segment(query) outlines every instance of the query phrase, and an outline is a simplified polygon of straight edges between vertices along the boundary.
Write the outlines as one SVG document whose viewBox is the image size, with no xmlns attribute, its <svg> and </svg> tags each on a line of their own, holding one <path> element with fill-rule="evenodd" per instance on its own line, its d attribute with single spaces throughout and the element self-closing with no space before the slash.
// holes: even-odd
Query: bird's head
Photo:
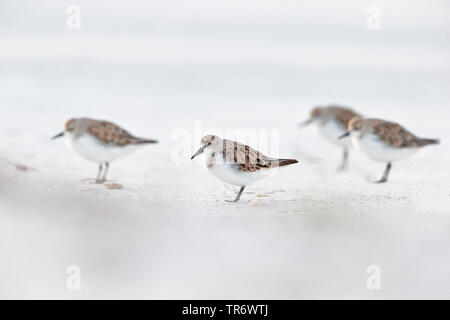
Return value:
<svg viewBox="0 0 450 320">
<path fill-rule="evenodd" d="M 200 142 L 200 146 L 199 150 L 190 158 L 192 159 L 201 154 L 206 150 L 209 149 L 215 149 L 220 144 L 222 140 L 220 137 L 213 135 L 207 135 L 203 137 L 202 138 Z"/>
<path fill-rule="evenodd" d="M 357 117 L 354 117 L 348 122 L 347 131 L 346 133 L 339 137 L 337 138 L 340 139 L 341 139 L 351 135 L 351 134 L 355 132 L 359 132 L 363 129 L 364 123 L 363 119 L 361 117 L 355 116 Z"/>
</svg>

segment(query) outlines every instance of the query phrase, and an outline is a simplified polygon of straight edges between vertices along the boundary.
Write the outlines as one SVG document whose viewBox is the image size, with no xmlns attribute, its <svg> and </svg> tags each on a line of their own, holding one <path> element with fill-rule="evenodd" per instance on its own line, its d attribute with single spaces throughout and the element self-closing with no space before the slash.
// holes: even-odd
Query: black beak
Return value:
<svg viewBox="0 0 450 320">
<path fill-rule="evenodd" d="M 338 137 L 338 140 L 342 139 L 349 136 L 350 134 L 350 132 L 346 132 L 346 133 Z"/>
<path fill-rule="evenodd" d="M 194 159 L 194 158 L 202 153 L 203 153 L 204 149 L 204 147 L 201 147 L 191 158 L 191 160 Z"/>
<path fill-rule="evenodd" d="M 299 128 L 303 128 L 307 126 L 313 122 L 314 121 L 311 117 L 311 119 L 309 119 L 305 121 L 299 123 L 298 126 Z"/>
<path fill-rule="evenodd" d="M 52 137 L 51 139 L 54 140 L 56 139 L 64 136 L 64 132 L 62 132 Z"/>
</svg>

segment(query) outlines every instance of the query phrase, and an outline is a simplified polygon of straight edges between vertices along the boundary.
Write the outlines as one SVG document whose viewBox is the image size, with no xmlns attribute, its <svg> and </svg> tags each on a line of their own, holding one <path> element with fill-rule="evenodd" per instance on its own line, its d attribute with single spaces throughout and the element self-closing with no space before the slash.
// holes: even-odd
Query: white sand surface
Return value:
<svg viewBox="0 0 450 320">
<path fill-rule="evenodd" d="M 427 1 L 393 2 L 381 1 L 383 27 L 378 31 L 366 30 L 366 5 L 354 0 L 336 8 L 335 2 L 255 1 L 219 1 L 215 3 L 197 0 L 188 4 L 177 1 L 167 3 L 143 1 L 116 3 L 79 1 L 83 14 L 81 31 L 65 30 L 65 5 L 15 1 L 3 1 L 0 46 L 0 298 L 146 298 L 209 299 L 424 298 L 450 298 L 450 164 L 449 124 L 450 114 L 449 7 L 445 1 L 437 1 L 428 9 Z M 305 119 L 311 106 L 331 102 L 347 104 L 364 114 L 400 122 L 419 136 L 442 139 L 440 145 L 427 147 L 411 159 L 394 165 L 388 184 L 373 184 L 381 175 L 385 167 L 352 150 L 348 172 L 336 172 L 341 152 L 307 129 L 298 131 L 295 124 Z M 261 138 L 256 147 L 269 154 L 296 158 L 301 162 L 247 188 L 240 202 L 232 204 L 223 201 L 235 197 L 234 191 L 205 172 L 199 159 L 191 161 L 188 156 L 197 150 L 199 135 L 215 130 L 227 137 L 240 129 L 243 141 L 248 130 L 271 133 L 273 145 Z M 65 120 L 76 115 L 112 120 L 137 135 L 160 140 L 110 165 L 110 182 L 122 185 L 122 189 L 110 189 L 84 180 L 95 177 L 97 167 L 69 151 L 62 140 L 50 141 L 50 137 L 62 130 Z M 68 290 L 66 269 L 70 264 L 81 267 L 81 290 Z M 369 265 L 379 265 L 381 272 L 381 290 L 369 290 L 366 284 Z M 189 139 L 180 153 L 180 133 Z"/>
</svg>

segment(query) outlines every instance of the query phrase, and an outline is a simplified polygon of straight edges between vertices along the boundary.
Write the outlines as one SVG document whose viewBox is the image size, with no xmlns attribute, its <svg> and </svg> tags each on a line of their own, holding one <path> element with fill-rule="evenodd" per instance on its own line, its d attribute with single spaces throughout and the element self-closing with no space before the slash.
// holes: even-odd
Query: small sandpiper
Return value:
<svg viewBox="0 0 450 320">
<path fill-rule="evenodd" d="M 359 150 L 373 160 L 387 163 L 385 171 L 381 179 L 376 183 L 383 183 L 387 182 L 390 170 L 393 162 L 405 159 L 411 156 L 425 146 L 439 143 L 438 139 L 424 139 L 416 136 L 397 123 L 376 119 L 363 119 L 359 117 L 354 117 L 349 123 L 347 132 L 339 137 L 338 139 L 351 136 L 355 148 Z"/>
<path fill-rule="evenodd" d="M 117 125 L 111 122 L 86 118 L 76 118 L 68 120 L 65 124 L 65 130 L 51 138 L 56 139 L 64 136 L 68 147 L 86 159 L 99 164 L 96 183 L 101 183 L 105 182 L 109 166 L 109 163 L 141 147 L 146 144 L 158 143 L 156 140 L 150 139 L 139 138 L 132 135 Z M 103 165 L 105 168 L 102 176 Z"/>
<path fill-rule="evenodd" d="M 207 171 L 220 180 L 233 185 L 239 186 L 240 190 L 236 197 L 232 202 L 236 202 L 240 199 L 245 187 L 269 175 L 271 169 L 297 163 L 298 161 L 294 159 L 279 159 L 268 157 L 248 146 L 235 141 L 223 139 L 214 135 L 206 135 L 201 140 L 201 148 L 190 158 L 193 159 L 204 152 L 204 161 Z"/>
<path fill-rule="evenodd" d="M 351 139 L 346 139 L 338 140 L 335 138 L 342 135 L 347 131 L 348 123 L 353 117 L 360 115 L 351 109 L 337 106 L 330 106 L 326 107 L 316 107 L 311 110 L 309 119 L 298 125 L 302 128 L 312 123 L 315 129 L 320 135 L 333 144 L 342 148 L 343 152 L 342 161 L 338 168 L 339 170 L 343 170 L 347 169 L 349 149 L 352 145 Z"/>
</svg>

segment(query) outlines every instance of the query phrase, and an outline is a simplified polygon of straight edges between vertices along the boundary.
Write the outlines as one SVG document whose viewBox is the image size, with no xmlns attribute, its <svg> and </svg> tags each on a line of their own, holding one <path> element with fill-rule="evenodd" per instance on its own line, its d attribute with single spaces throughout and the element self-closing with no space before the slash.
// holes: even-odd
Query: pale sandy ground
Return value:
<svg viewBox="0 0 450 320">
<path fill-rule="evenodd" d="M 415 6 L 390 7 L 384 2 L 385 24 L 378 35 L 364 29 L 365 6 L 352 1 L 335 15 L 332 4 L 312 10 L 309 6 L 272 10 L 266 0 L 259 11 L 249 8 L 217 8 L 195 0 L 197 11 L 189 7 L 130 9 L 124 4 L 111 8 L 106 17 L 99 6 L 91 7 L 82 0 L 81 7 L 97 17 L 86 16 L 83 32 L 65 34 L 64 26 L 53 30 L 65 17 L 54 18 L 64 7 L 28 7 L 5 1 L 3 15 L 10 17 L 26 16 L 22 23 L 10 18 L 2 29 L 2 39 L 11 39 L 0 53 L 0 257 L 0 298 L 257 298 L 280 299 L 349 298 L 450 298 L 450 156 L 448 120 L 450 116 L 449 76 L 448 5 L 439 1 L 431 10 L 424 10 L 427 2 L 417 2 Z M 335 172 L 341 153 L 308 130 L 298 131 L 295 124 L 304 119 L 311 105 L 335 101 L 349 104 L 365 114 L 399 121 L 420 136 L 441 138 L 442 144 L 424 149 L 412 159 L 395 165 L 388 185 L 372 185 L 385 168 L 352 151 L 349 172 Z M 280 155 L 297 158 L 300 162 L 248 188 L 240 203 L 232 204 L 223 201 L 235 197 L 232 191 L 206 173 L 199 162 L 187 159 L 197 145 L 195 121 L 200 121 L 203 129 L 250 129 L 277 130 Z M 50 142 L 49 137 L 61 131 L 64 121 L 70 116 L 89 116 L 114 120 L 137 135 L 160 139 L 160 144 L 149 146 L 111 165 L 110 178 L 124 187 L 114 191 L 82 180 L 95 176 L 97 167 L 67 150 L 62 140 Z M 67 265 L 81 266 L 82 290 L 74 291 L 66 289 Z M 368 265 L 381 267 L 381 290 L 369 290 L 366 285 Z M 193 139 L 181 159 L 174 156 L 179 130 L 185 130 Z M 328 24 L 320 24 L 309 17 L 326 13 Z"/>
</svg>

